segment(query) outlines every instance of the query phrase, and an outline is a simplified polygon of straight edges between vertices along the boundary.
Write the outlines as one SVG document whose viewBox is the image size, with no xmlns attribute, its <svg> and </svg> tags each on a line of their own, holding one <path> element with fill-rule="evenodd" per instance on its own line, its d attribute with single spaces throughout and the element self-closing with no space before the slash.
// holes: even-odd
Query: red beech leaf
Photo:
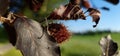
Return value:
<svg viewBox="0 0 120 56">
<path fill-rule="evenodd" d="M 89 1 L 87 0 L 81 0 L 81 5 L 86 8 L 90 8 L 91 7 Z"/>
<path fill-rule="evenodd" d="M 89 8 L 87 11 L 89 12 L 89 15 L 93 18 L 93 22 L 97 23 L 95 24 L 97 25 L 93 25 L 93 27 L 96 27 L 99 22 L 100 18 L 100 11 L 98 11 L 98 10 L 93 8 Z"/>
<path fill-rule="evenodd" d="M 117 5 L 119 2 L 119 0 L 103 0 L 110 3 L 114 5 Z"/>
<path fill-rule="evenodd" d="M 85 16 L 83 12 L 79 6 L 78 5 L 74 5 L 71 3 L 68 4 L 63 6 L 63 5 L 59 7 L 59 8 L 54 10 L 50 15 L 48 18 L 48 19 L 57 20 L 74 20 L 81 19 L 85 20 Z"/>
<path fill-rule="evenodd" d="M 63 5 L 61 5 L 57 10 L 57 8 L 49 15 L 47 19 L 50 20 L 74 20 L 81 19 L 86 20 L 86 18 L 85 13 L 88 12 L 89 12 L 89 17 L 90 15 L 93 19 L 93 23 L 94 22 L 97 24 L 92 26 L 95 27 L 96 27 L 99 22 L 100 18 L 100 11 L 96 9 L 92 8 L 90 8 L 85 12 L 83 14 L 83 11 L 80 7 L 76 2 L 77 1 L 79 0 L 70 0 L 70 4 L 69 2 L 69 4 Z M 71 2 L 71 1 L 75 1 L 73 2 Z"/>
</svg>

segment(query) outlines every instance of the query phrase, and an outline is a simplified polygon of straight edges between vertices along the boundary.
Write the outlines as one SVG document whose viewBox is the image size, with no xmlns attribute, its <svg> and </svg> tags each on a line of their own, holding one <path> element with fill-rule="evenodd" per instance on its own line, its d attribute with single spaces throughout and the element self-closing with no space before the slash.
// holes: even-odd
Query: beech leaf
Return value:
<svg viewBox="0 0 120 56">
<path fill-rule="evenodd" d="M 89 1 L 87 0 L 81 0 L 81 6 L 82 6 L 86 8 L 90 8 L 91 6 Z"/>
<path fill-rule="evenodd" d="M 119 0 L 105 0 L 105 1 L 110 3 L 116 5 L 119 3 Z"/>
<path fill-rule="evenodd" d="M 49 20 L 75 20 L 79 19 L 86 20 L 86 18 L 85 13 L 88 12 L 89 12 L 89 17 L 90 15 L 93 19 L 93 22 L 97 23 L 96 24 L 92 26 L 95 27 L 96 27 L 99 22 L 100 18 L 100 11 L 96 9 L 92 8 L 89 8 L 86 12 L 82 12 L 84 11 L 80 8 L 79 4 L 80 6 L 79 1 L 80 0 L 70 0 L 70 2 L 68 4 L 60 6 L 58 9 L 56 7 L 55 10 L 46 18 Z M 73 1 L 75 2 L 72 2 Z M 78 1 L 78 2 L 77 3 L 77 1 Z"/>
<path fill-rule="evenodd" d="M 79 6 L 80 5 L 73 5 L 72 3 L 68 3 L 70 4 L 62 5 L 57 9 L 55 7 L 55 9 L 50 15 L 48 18 L 48 19 L 57 20 L 72 20 L 81 19 L 85 20 L 85 16 L 82 10 Z"/>
<path fill-rule="evenodd" d="M 89 15 L 93 18 L 93 22 L 97 23 L 95 24 L 97 25 L 93 25 L 93 27 L 96 27 L 99 22 L 100 18 L 100 11 L 96 9 L 92 8 L 90 8 L 85 12 L 89 12 Z"/>
<path fill-rule="evenodd" d="M 112 56 L 116 55 L 118 48 L 118 47 L 117 43 L 112 40 L 110 35 L 106 36 L 102 38 L 101 39 L 99 43 L 100 46 L 102 50 L 102 55 L 100 56 Z"/>
</svg>

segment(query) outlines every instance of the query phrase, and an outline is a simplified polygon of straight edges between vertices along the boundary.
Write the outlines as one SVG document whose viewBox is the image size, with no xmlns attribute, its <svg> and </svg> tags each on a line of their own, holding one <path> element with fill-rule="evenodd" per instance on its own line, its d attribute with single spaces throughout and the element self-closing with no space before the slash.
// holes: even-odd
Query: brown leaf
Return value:
<svg viewBox="0 0 120 56">
<path fill-rule="evenodd" d="M 87 11 L 89 12 L 89 15 L 93 18 L 93 22 L 97 23 L 95 24 L 97 25 L 93 25 L 93 27 L 96 27 L 99 22 L 100 18 L 100 11 L 98 11 L 98 10 L 93 8 L 89 8 Z"/>
<path fill-rule="evenodd" d="M 86 20 L 86 18 L 85 13 L 88 12 L 89 12 L 89 16 L 92 16 L 93 20 L 93 22 L 94 22 L 97 24 L 92 26 L 95 27 L 96 27 L 100 19 L 100 11 L 98 11 L 98 10 L 93 8 L 89 8 L 84 14 L 83 11 L 78 4 L 73 4 L 76 3 L 77 0 L 70 0 L 70 4 L 69 2 L 69 4 L 67 4 L 63 6 L 63 5 L 59 7 L 59 8 L 54 10 L 48 17 L 47 19 L 50 20 L 74 20 L 81 19 Z M 71 2 L 71 1 L 75 1 L 73 2 Z"/>
<path fill-rule="evenodd" d="M 109 35 L 107 36 L 106 36 L 102 38 L 101 39 L 99 43 L 102 50 L 102 56 L 112 56 L 116 54 L 118 47 L 117 43 L 112 40 L 110 35 Z"/>
<path fill-rule="evenodd" d="M 62 17 L 64 12 L 65 12 L 66 8 L 66 7 L 61 5 L 59 9 L 57 9 L 55 8 L 54 12 L 61 17 Z"/>
<path fill-rule="evenodd" d="M 87 0 L 81 0 L 81 5 L 86 8 L 90 8 L 91 7 L 89 1 Z"/>
<path fill-rule="evenodd" d="M 116 5 L 119 3 L 119 0 L 105 0 L 105 1 L 110 3 Z"/>
<path fill-rule="evenodd" d="M 48 19 L 59 20 L 70 20 L 83 19 L 85 20 L 85 16 L 83 12 L 79 6 L 78 5 L 74 5 L 71 3 L 68 4 L 63 6 L 61 6 L 57 9 L 56 9 L 52 12 L 48 18 Z"/>
</svg>

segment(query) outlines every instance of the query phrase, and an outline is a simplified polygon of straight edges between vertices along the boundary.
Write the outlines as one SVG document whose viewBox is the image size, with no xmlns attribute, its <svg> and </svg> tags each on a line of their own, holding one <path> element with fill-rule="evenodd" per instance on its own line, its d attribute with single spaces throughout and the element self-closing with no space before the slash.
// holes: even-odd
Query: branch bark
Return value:
<svg viewBox="0 0 120 56">
<path fill-rule="evenodd" d="M 14 41 L 10 43 L 12 43 L 12 44 L 16 46 L 16 48 L 20 50 L 23 55 L 24 56 L 61 56 L 60 52 L 60 48 L 58 44 L 53 37 L 49 36 L 46 30 L 42 28 L 42 26 L 37 22 L 31 19 L 30 19 L 23 17 L 16 17 L 16 18 L 12 24 L 8 24 L 8 22 L 4 21 L 4 25 L 6 30 L 9 31 L 8 34 L 13 33 L 12 35 L 14 36 L 10 36 L 10 41 Z M 3 20 L 7 18 L 1 17 L 3 18 L 0 18 L 1 19 Z M 13 38 L 15 37 L 16 39 Z"/>
<path fill-rule="evenodd" d="M 50 37 L 47 33 L 38 22 L 34 21 L 35 20 L 27 19 L 17 18 L 14 23 L 15 28 L 17 33 L 17 38 L 16 47 L 22 52 L 23 56 L 60 56 L 60 50 L 59 46 L 55 40 L 53 39 L 55 38 Z"/>
</svg>

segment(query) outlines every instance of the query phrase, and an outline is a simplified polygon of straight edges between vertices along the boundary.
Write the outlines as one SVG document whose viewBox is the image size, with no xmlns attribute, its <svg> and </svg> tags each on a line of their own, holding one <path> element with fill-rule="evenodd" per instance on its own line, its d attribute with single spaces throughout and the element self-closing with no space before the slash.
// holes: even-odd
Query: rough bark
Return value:
<svg viewBox="0 0 120 56">
<path fill-rule="evenodd" d="M 62 56 L 60 54 L 60 50 L 59 46 L 55 40 L 53 40 L 55 39 L 51 37 L 47 34 L 47 30 L 46 32 L 39 23 L 33 20 L 24 18 L 25 19 L 21 18 L 17 18 L 14 23 L 15 28 L 17 33 L 17 40 L 16 45 L 15 45 L 17 49 L 18 49 L 22 52 L 23 56 Z"/>
</svg>

